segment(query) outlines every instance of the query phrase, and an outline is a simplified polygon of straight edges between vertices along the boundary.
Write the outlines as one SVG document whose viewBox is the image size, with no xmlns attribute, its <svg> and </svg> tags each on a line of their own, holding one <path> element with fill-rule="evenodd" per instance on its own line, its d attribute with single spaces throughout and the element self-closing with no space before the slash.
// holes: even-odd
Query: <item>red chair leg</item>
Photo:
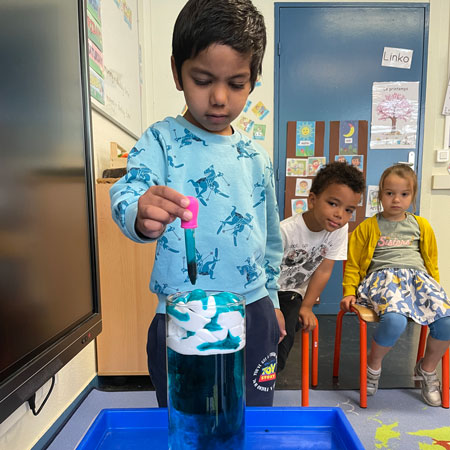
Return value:
<svg viewBox="0 0 450 450">
<path fill-rule="evenodd" d="M 360 330 L 360 408 L 367 408 L 367 325 L 365 321 L 359 318 Z"/>
<path fill-rule="evenodd" d="M 448 409 L 449 407 L 449 349 L 447 349 L 447 350 L 442 358 L 442 407 Z"/>
<path fill-rule="evenodd" d="M 315 388 L 318 384 L 318 356 L 319 334 L 319 323 L 316 317 L 316 326 L 312 332 L 312 374 L 311 385 Z"/>
<path fill-rule="evenodd" d="M 301 381 L 302 399 L 302 406 L 309 406 L 309 332 L 302 331 L 301 336 L 302 358 L 301 376 L 302 382 Z"/>
<path fill-rule="evenodd" d="M 341 348 L 342 327 L 343 317 L 345 313 L 344 311 L 340 311 L 337 316 L 336 323 L 334 350 L 333 373 L 333 377 L 337 378 L 339 375 L 340 347 Z"/>
<path fill-rule="evenodd" d="M 425 352 L 426 342 L 428 327 L 427 325 L 422 325 L 421 328 L 419 342 L 417 357 L 416 362 L 420 360 L 419 359 L 423 357 Z"/>
</svg>

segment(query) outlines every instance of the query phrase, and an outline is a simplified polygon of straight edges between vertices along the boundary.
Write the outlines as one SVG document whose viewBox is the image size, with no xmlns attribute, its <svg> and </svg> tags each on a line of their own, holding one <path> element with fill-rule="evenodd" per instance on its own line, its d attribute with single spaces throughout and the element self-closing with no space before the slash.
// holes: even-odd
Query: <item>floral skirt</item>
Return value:
<svg viewBox="0 0 450 450">
<path fill-rule="evenodd" d="M 371 308 L 379 315 L 389 312 L 396 312 L 414 320 L 417 324 L 428 325 L 445 316 L 450 316 L 450 303 L 445 292 L 438 282 L 433 279 L 428 273 L 410 269 L 387 268 L 372 273 L 364 279 L 358 288 L 358 303 Z"/>
</svg>

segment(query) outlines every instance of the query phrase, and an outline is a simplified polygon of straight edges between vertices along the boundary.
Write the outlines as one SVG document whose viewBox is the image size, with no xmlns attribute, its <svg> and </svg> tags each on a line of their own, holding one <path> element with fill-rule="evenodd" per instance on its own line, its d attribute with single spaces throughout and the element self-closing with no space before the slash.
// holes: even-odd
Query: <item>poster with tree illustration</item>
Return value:
<svg viewBox="0 0 450 450">
<path fill-rule="evenodd" d="M 373 83 L 372 96 L 372 117 L 370 143 L 370 149 L 401 149 L 416 148 L 419 101 L 419 82 L 380 82 L 378 83 Z"/>
</svg>

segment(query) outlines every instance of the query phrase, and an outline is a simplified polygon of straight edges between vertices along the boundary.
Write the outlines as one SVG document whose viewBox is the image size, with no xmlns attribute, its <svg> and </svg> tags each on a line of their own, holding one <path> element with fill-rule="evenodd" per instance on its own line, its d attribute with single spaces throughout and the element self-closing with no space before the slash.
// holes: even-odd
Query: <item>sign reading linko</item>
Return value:
<svg viewBox="0 0 450 450">
<path fill-rule="evenodd" d="M 385 47 L 383 53 L 382 62 L 382 66 L 392 67 L 406 69 L 410 69 L 412 60 L 413 50 Z"/>
</svg>

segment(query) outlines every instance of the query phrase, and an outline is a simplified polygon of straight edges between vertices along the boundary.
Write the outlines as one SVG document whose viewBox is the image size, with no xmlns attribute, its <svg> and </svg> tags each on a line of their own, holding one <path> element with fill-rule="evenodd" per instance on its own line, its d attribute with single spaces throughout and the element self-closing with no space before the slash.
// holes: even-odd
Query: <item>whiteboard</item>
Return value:
<svg viewBox="0 0 450 450">
<path fill-rule="evenodd" d="M 117 125 L 135 137 L 139 137 L 142 131 L 141 88 L 139 41 L 138 28 L 138 9 L 137 0 L 90 0 L 90 4 L 95 3 L 100 10 L 100 28 L 103 59 L 103 90 L 102 94 L 103 104 L 91 95 L 91 100 L 93 108 L 105 116 Z M 88 28 L 91 17 L 88 12 Z"/>
</svg>

